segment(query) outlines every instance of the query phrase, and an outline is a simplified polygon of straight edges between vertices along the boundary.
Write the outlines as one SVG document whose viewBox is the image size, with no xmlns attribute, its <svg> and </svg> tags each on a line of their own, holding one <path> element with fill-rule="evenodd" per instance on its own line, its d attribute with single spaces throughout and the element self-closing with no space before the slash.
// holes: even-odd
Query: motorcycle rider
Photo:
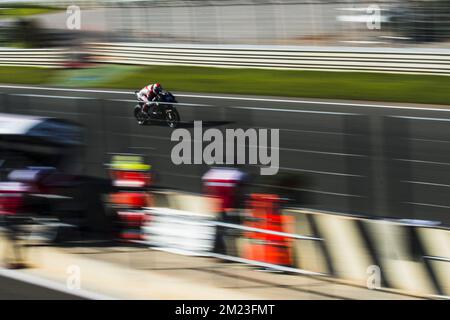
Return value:
<svg viewBox="0 0 450 320">
<path fill-rule="evenodd" d="M 156 104 L 151 102 L 154 102 L 155 100 L 162 91 L 163 89 L 160 83 L 153 83 L 155 84 L 150 84 L 141 89 L 138 93 L 137 91 L 137 97 L 139 100 L 144 102 L 143 109 L 143 111 L 147 113 L 150 107 L 154 107 L 152 109 L 152 114 L 156 114 L 157 108 Z"/>
</svg>

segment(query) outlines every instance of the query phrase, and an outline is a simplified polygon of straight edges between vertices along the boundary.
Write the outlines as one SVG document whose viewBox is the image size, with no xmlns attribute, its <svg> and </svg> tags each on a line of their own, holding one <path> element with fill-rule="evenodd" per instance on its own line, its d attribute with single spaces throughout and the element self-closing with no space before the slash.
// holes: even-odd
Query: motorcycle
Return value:
<svg viewBox="0 0 450 320">
<path fill-rule="evenodd" d="M 143 109 L 145 103 L 138 98 L 139 104 L 134 107 L 134 115 L 139 125 L 144 125 L 152 121 L 166 121 L 167 125 L 171 128 L 175 128 L 180 121 L 180 117 L 178 112 L 173 104 L 177 102 L 173 94 L 167 91 L 162 91 L 156 98 L 152 103 L 152 105 L 146 113 Z M 153 109 L 157 111 L 154 112 L 149 111 Z M 135 91 L 136 96 L 139 91 Z"/>
</svg>

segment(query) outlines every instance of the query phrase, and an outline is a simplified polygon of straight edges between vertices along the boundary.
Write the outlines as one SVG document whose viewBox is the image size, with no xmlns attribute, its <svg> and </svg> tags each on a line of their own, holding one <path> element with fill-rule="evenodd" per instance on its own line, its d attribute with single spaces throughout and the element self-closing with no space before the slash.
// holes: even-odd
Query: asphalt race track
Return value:
<svg viewBox="0 0 450 320">
<path fill-rule="evenodd" d="M 318 209 L 383 217 L 434 220 L 450 225 L 450 199 L 448 195 L 450 180 L 450 110 L 440 106 L 429 106 L 390 104 L 367 102 L 323 101 L 299 99 L 252 97 L 203 94 L 174 93 L 180 102 L 178 108 L 182 121 L 180 127 L 188 129 L 192 133 L 194 120 L 202 120 L 204 129 L 211 128 L 267 128 L 280 129 L 280 172 L 302 175 L 307 183 L 299 188 L 308 197 L 305 206 Z M 35 88 L 16 86 L 0 86 L 0 112 L 6 112 L 63 118 L 75 121 L 85 126 L 87 149 L 81 156 L 84 173 L 99 176 L 107 176 L 104 164 L 108 162 L 108 153 L 124 152 L 146 154 L 158 177 L 158 185 L 193 192 L 201 192 L 201 176 L 207 169 L 207 165 L 173 165 L 170 155 L 172 148 L 177 142 L 170 141 L 172 129 L 163 124 L 138 126 L 133 116 L 134 94 L 126 91 L 102 90 Z M 251 173 L 259 173 L 258 167 L 245 167 Z"/>
<path fill-rule="evenodd" d="M 37 285 L 6 277 L 0 275 L 0 300 L 26 300 L 30 299 L 35 300 L 67 300 L 80 299 L 80 297 L 71 295 L 67 293 L 56 290 L 54 290 Z"/>
</svg>

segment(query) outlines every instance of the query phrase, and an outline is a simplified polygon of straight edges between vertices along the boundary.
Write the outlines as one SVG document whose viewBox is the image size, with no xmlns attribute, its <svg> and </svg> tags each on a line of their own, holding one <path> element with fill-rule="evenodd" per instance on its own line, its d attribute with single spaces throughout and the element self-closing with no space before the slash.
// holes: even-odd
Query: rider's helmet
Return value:
<svg viewBox="0 0 450 320">
<path fill-rule="evenodd" d="M 156 84 L 152 85 L 152 91 L 156 94 L 160 94 L 162 91 L 162 86 L 158 83 L 154 83 Z"/>
</svg>

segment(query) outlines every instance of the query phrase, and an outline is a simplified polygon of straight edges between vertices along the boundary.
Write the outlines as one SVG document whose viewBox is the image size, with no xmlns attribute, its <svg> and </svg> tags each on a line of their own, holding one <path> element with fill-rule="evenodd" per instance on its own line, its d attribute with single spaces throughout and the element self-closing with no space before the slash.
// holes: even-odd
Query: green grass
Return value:
<svg viewBox="0 0 450 320">
<path fill-rule="evenodd" d="M 450 77 L 442 76 L 409 75 L 389 74 L 332 72 L 235 69 L 196 67 L 157 66 L 139 67 L 113 66 L 104 66 L 98 69 L 87 69 L 83 71 L 63 71 L 34 68 L 10 67 L 0 67 L 0 82 L 7 83 L 17 83 L 63 85 L 86 87 L 132 89 L 138 89 L 149 83 L 160 82 L 169 90 L 191 92 L 220 93 L 294 97 L 362 100 L 441 104 L 450 105 Z M 92 77 L 96 70 L 100 73 L 98 78 Z M 108 76 L 100 77 L 107 72 Z"/>
<path fill-rule="evenodd" d="M 127 73 L 121 78 L 103 84 L 104 87 L 117 88 L 138 88 L 148 83 L 158 81 L 170 90 L 200 92 L 245 94 L 274 96 L 347 99 L 442 104 L 450 104 L 450 77 L 442 76 L 409 75 L 389 74 L 303 71 L 266 70 L 248 69 L 234 69 L 195 67 L 154 66 L 156 67 L 143 67 L 139 72 Z"/>
<path fill-rule="evenodd" d="M 40 14 L 50 13 L 58 11 L 59 9 L 47 7 L 10 7 L 8 8 L 0 8 L 0 18 L 3 17 L 22 17 L 35 15 Z"/>
<path fill-rule="evenodd" d="M 128 73 L 139 74 L 140 66 L 122 65 L 116 65 L 106 64 L 91 68 L 71 69 L 61 70 L 56 73 L 49 84 L 54 85 L 68 87 L 93 87 L 104 86 L 105 83 L 111 81 L 118 81 Z"/>
<path fill-rule="evenodd" d="M 57 71 L 52 69 L 32 67 L 8 67 L 0 66 L 0 83 L 21 84 L 44 84 L 48 82 Z"/>
</svg>

